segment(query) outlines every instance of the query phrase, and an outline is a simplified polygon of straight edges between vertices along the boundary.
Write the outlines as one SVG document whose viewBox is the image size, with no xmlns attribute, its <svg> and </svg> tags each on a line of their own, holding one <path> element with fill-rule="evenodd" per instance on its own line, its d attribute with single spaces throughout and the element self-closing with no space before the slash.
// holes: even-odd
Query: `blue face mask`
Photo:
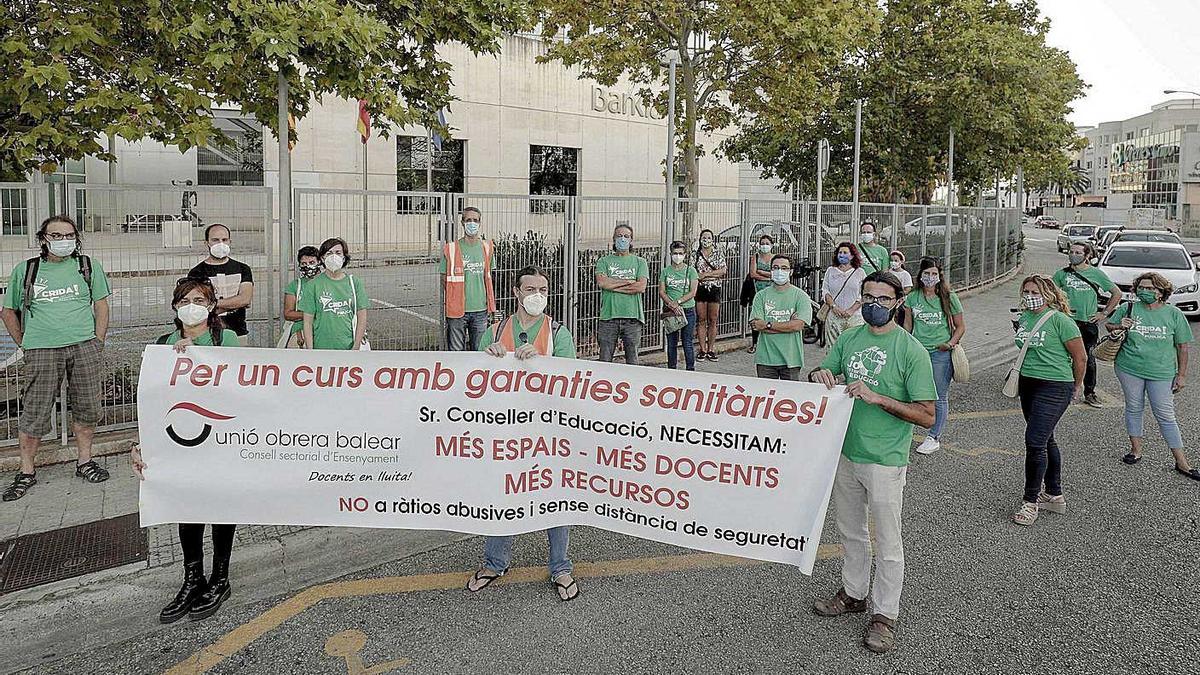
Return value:
<svg viewBox="0 0 1200 675">
<path fill-rule="evenodd" d="M 777 285 L 784 285 L 790 283 L 791 274 L 790 270 L 773 269 L 771 273 L 772 282 Z"/>
<path fill-rule="evenodd" d="M 851 261 L 851 255 L 846 253 L 839 253 L 837 256 L 837 260 L 839 264 L 849 264 Z"/>
<path fill-rule="evenodd" d="M 614 242 L 614 246 L 615 250 L 622 252 L 629 251 L 631 244 L 631 238 L 623 236 L 618 236 Z"/>
<path fill-rule="evenodd" d="M 861 311 L 864 321 L 868 324 L 874 327 L 882 327 L 891 321 L 893 316 L 894 310 L 885 307 L 877 302 L 863 304 Z"/>
<path fill-rule="evenodd" d="M 476 221 L 465 221 L 464 225 L 464 229 L 467 234 L 471 236 L 475 236 L 479 232 L 480 228 L 480 223 Z"/>
</svg>

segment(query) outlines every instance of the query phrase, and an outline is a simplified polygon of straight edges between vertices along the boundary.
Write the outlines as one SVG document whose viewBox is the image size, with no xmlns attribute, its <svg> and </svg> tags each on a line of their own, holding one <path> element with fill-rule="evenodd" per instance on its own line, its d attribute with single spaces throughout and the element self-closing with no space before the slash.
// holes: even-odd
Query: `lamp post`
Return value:
<svg viewBox="0 0 1200 675">
<path fill-rule="evenodd" d="M 856 99 L 854 159 L 852 193 L 853 209 L 851 232 L 860 226 L 859 188 L 860 184 L 860 157 L 861 145 L 862 99 Z"/>
<path fill-rule="evenodd" d="M 1196 106 L 1196 99 L 1200 97 L 1200 93 L 1196 92 L 1197 91 L 1168 89 L 1163 91 L 1164 94 L 1169 95 L 1179 93 L 1193 95 L 1191 96 L 1196 97 L 1191 100 L 1191 107 L 1193 110 Z"/>
<path fill-rule="evenodd" d="M 675 213 L 674 188 L 675 130 L 676 88 L 676 67 L 680 59 L 679 50 L 671 49 L 664 54 L 664 62 L 669 69 L 668 84 L 667 140 L 665 168 L 665 204 L 664 232 L 669 233 L 670 239 L 675 237 L 674 225 Z"/>
</svg>

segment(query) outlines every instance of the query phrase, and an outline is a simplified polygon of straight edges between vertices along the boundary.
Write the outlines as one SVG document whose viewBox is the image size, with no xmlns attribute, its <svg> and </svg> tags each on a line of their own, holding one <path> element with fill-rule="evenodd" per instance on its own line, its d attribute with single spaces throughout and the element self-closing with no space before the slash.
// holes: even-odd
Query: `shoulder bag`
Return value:
<svg viewBox="0 0 1200 675">
<path fill-rule="evenodd" d="M 1029 332 L 1028 336 L 1017 357 L 1005 379 L 1002 392 L 1007 398 L 1017 398 L 1019 391 L 1020 370 L 1033 337 L 1044 324 L 1055 314 L 1057 310 L 1049 309 L 1042 318 L 1037 321 Z"/>
<path fill-rule="evenodd" d="M 1093 356 L 1098 360 L 1108 362 L 1114 362 L 1128 336 L 1128 330 L 1124 328 L 1111 332 L 1101 338 L 1093 348 Z M 1133 303 L 1129 303 L 1127 307 L 1126 318 L 1131 318 Z"/>
<path fill-rule="evenodd" d="M 823 323 L 827 321 L 832 305 L 822 302 L 822 306 L 817 311 L 816 318 Z M 854 271 L 851 271 L 836 294 L 832 296 L 835 302 L 845 288 L 849 281 L 854 275 Z"/>
</svg>

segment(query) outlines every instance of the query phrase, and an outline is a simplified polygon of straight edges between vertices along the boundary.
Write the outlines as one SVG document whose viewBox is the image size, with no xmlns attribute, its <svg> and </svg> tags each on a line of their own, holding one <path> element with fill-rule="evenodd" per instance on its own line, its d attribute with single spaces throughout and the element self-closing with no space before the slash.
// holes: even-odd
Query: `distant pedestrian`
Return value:
<svg viewBox="0 0 1200 675">
<path fill-rule="evenodd" d="M 890 270 L 890 257 L 889 250 L 879 243 L 875 226 L 872 222 L 866 221 L 860 225 L 860 250 L 863 268 L 867 275 Z"/>
<path fill-rule="evenodd" d="M 544 313 L 548 303 L 549 283 L 546 274 L 537 268 L 528 267 L 521 270 L 514 276 L 513 291 L 518 312 L 485 331 L 480 348 L 489 355 L 502 357 L 511 352 L 521 361 L 543 356 L 576 358 L 576 351 L 574 341 L 568 330 Z M 569 525 L 546 529 L 549 545 L 549 579 L 561 601 L 575 600 L 581 590 L 572 576 L 573 565 L 568 556 Z M 513 536 L 487 536 L 484 547 L 484 565 L 473 574 L 465 587 L 472 592 L 478 592 L 506 573 L 511 564 Z"/>
<path fill-rule="evenodd" d="M 700 232 L 699 245 L 696 250 L 695 261 L 699 282 L 696 298 L 698 325 L 699 358 L 714 362 L 718 360 L 715 348 L 715 343 L 718 329 L 723 282 L 727 275 L 728 270 L 724 253 L 717 244 L 713 232 L 707 228 Z"/>
<path fill-rule="evenodd" d="M 1101 270 L 1091 265 L 1091 261 L 1096 255 L 1092 244 L 1085 242 L 1071 243 L 1069 250 L 1069 264 L 1055 273 L 1053 277 L 1054 282 L 1065 294 L 1069 303 L 1070 314 L 1080 331 L 1087 358 L 1087 365 L 1084 381 L 1084 402 L 1095 409 L 1102 405 L 1096 394 L 1097 366 L 1093 351 L 1099 339 L 1099 327 L 1118 305 L 1123 295 L 1119 287 Z M 1099 308 L 1099 298 L 1101 294 L 1109 296 L 1104 308 Z"/>
<path fill-rule="evenodd" d="M 778 254 L 772 257 L 771 266 L 772 285 L 756 293 L 750 315 L 750 327 L 761 334 L 755 360 L 757 377 L 786 380 L 798 380 L 803 367 L 803 332 L 812 320 L 812 301 L 805 292 L 791 283 L 792 263 L 788 256 Z"/>
<path fill-rule="evenodd" d="M 904 268 L 906 257 L 902 251 L 898 250 L 893 250 L 890 254 L 890 272 L 896 276 L 901 282 L 904 287 L 904 293 L 906 297 L 912 290 L 914 286 L 912 275 Z"/>
<path fill-rule="evenodd" d="M 213 545 L 212 576 L 205 577 L 203 559 L 203 538 L 205 523 L 179 523 L 178 534 L 183 556 L 184 582 L 174 599 L 160 611 L 159 620 L 165 624 L 173 623 L 186 615 L 195 621 L 213 615 L 230 596 L 229 567 L 236 524 L 214 524 L 210 526 Z M 180 280 L 171 296 L 175 318 L 175 330 L 160 337 L 157 344 L 172 344 L 176 352 L 184 353 L 189 346 L 222 347 L 235 347 L 240 345 L 237 334 L 225 328 L 218 314 L 218 301 L 215 291 L 207 278 L 186 278 Z M 131 450 L 131 462 L 138 479 L 145 480 L 148 467 L 141 453 L 140 445 L 135 444 Z"/>
<path fill-rule="evenodd" d="M 1191 479 L 1200 480 L 1200 471 L 1192 467 L 1184 453 L 1182 436 L 1176 415 L 1174 395 L 1185 387 L 1189 362 L 1189 345 L 1193 340 L 1191 326 L 1180 310 L 1166 301 L 1174 290 L 1172 284 L 1159 273 L 1149 272 L 1138 276 L 1132 284 L 1138 301 L 1128 305 L 1125 311 L 1118 310 L 1106 325 L 1109 332 L 1125 331 L 1126 337 L 1117 354 L 1115 371 L 1124 394 L 1125 427 L 1130 437 L 1131 449 L 1122 460 L 1130 466 L 1141 461 L 1142 455 L 1145 398 L 1149 398 L 1151 408 L 1163 438 L 1174 456 L 1174 467 L 1177 472 Z"/>
<path fill-rule="evenodd" d="M 65 378 L 67 395 L 66 404 L 72 419 L 78 457 L 75 475 L 92 484 L 107 480 L 110 473 L 91 459 L 94 428 L 101 418 L 101 387 L 104 343 L 109 321 L 109 284 L 101 264 L 83 253 L 82 237 L 73 220 L 64 214 L 45 219 L 36 234 L 41 254 L 17 264 L 11 274 L 1 318 L 13 341 L 23 352 L 18 428 L 20 467 L 12 483 L 3 491 L 3 501 L 20 500 L 37 481 L 34 460 L 42 439 L 50 431 L 55 402 Z"/>
<path fill-rule="evenodd" d="M 936 393 L 930 362 L 922 345 L 893 321 L 904 290 L 896 276 L 886 272 L 869 275 L 862 285 L 863 315 L 867 325 L 849 328 L 834 345 L 820 367 L 809 374 L 809 380 L 833 388 L 840 376 L 847 384 L 846 393 L 855 399 L 843 445 L 832 494 L 838 528 L 845 550 L 842 572 L 842 586 L 831 598 L 814 603 L 814 612 L 827 617 L 867 611 L 869 591 L 871 613 L 863 644 L 876 654 L 891 651 L 896 645 L 895 627 L 899 614 L 905 571 L 902 532 L 903 496 L 914 424 L 927 427 L 933 424 Z M 870 582 L 873 556 L 875 571 L 874 585 Z"/>
<path fill-rule="evenodd" d="M 231 235 L 229 227 L 215 222 L 207 227 L 204 236 L 209 255 L 189 271 L 188 277 L 201 277 L 209 279 L 218 296 L 218 311 L 226 327 L 238 335 L 238 341 L 241 346 L 249 345 L 247 319 L 247 308 L 252 304 L 254 291 L 253 274 L 249 266 L 231 257 Z"/>
<path fill-rule="evenodd" d="M 1070 317 L 1068 300 L 1047 275 L 1032 275 L 1024 279 L 1021 286 L 1021 299 L 1023 310 L 1018 319 L 1015 341 L 1019 349 L 1028 342 L 1029 346 L 1020 368 L 1019 395 L 1026 424 L 1025 437 L 1026 455 L 1023 503 L 1012 519 L 1019 525 L 1033 525 L 1042 509 L 1061 514 L 1066 514 L 1066 504 L 1061 483 L 1062 455 L 1054 436 L 1055 427 L 1074 399 L 1081 392 L 1087 359 L 1078 327 Z"/>
<path fill-rule="evenodd" d="M 773 250 L 774 240 L 768 235 L 764 234 L 759 238 L 757 248 L 750 259 L 749 276 L 753 279 L 756 293 L 771 286 L 771 261 L 773 257 Z M 755 353 L 759 339 L 759 331 L 753 330 L 751 344 L 747 350 L 751 354 Z"/>
<path fill-rule="evenodd" d="M 826 271 L 822 286 L 822 304 L 828 309 L 824 321 L 826 346 L 831 348 L 844 330 L 864 323 L 860 313 L 861 303 L 861 288 L 866 275 L 862 267 L 862 260 L 857 249 L 852 243 L 842 242 L 834 249 L 832 264 Z"/>
<path fill-rule="evenodd" d="M 687 370 L 695 370 L 695 357 L 694 340 L 697 321 L 695 296 L 698 289 L 698 271 L 686 261 L 686 245 L 681 241 L 673 241 L 670 247 L 670 261 L 663 265 L 658 286 L 658 294 L 663 303 L 663 316 L 667 355 L 667 368 L 676 370 L 678 361 L 678 350 L 681 343 Z M 679 325 L 673 330 L 666 328 L 668 322 Z"/>
<path fill-rule="evenodd" d="M 287 348 L 303 348 L 304 344 L 303 321 L 303 313 L 298 307 L 299 298 L 302 297 L 305 285 L 321 273 L 322 268 L 319 257 L 319 250 L 313 246 L 302 246 L 298 252 L 297 257 L 299 277 L 291 281 L 285 289 L 284 302 L 284 317 L 289 323 L 288 334 L 285 338 L 283 346 Z"/>
<path fill-rule="evenodd" d="M 923 258 L 919 268 L 920 287 L 907 294 L 905 304 L 910 311 L 906 314 L 904 326 L 928 351 L 932 366 L 937 395 L 935 408 L 936 418 L 926 437 L 915 451 L 921 454 L 931 454 L 940 448 L 940 439 L 948 418 L 949 410 L 948 397 L 954 372 L 952 354 L 954 347 L 959 344 L 967 328 L 962 304 L 957 295 L 951 291 L 940 264 L 936 259 Z"/>
<path fill-rule="evenodd" d="M 460 214 L 465 236 L 444 245 L 440 269 L 444 282 L 447 349 L 451 351 L 477 351 L 480 339 L 488 324 L 488 317 L 496 312 L 492 276 L 494 251 L 492 242 L 481 236 L 481 210 L 467 205 Z"/>
<path fill-rule="evenodd" d="M 599 259 L 595 267 L 595 280 L 601 291 L 601 308 L 596 337 L 599 347 L 601 361 L 613 362 L 618 342 L 623 345 L 625 362 L 632 365 L 638 364 L 638 356 L 645 319 L 642 295 L 646 289 L 648 281 L 648 266 L 645 260 L 632 252 L 634 232 L 630 226 L 623 224 L 615 228 L 613 234 L 613 252 Z"/>
<path fill-rule="evenodd" d="M 299 300 L 299 307 L 304 316 L 304 342 L 307 349 L 359 350 L 365 348 L 367 317 L 370 299 L 361 280 L 345 272 L 344 268 L 351 260 L 351 254 L 345 241 L 339 238 L 331 238 L 322 243 L 318 251 L 325 272 L 306 284 L 305 292 Z"/>
</svg>

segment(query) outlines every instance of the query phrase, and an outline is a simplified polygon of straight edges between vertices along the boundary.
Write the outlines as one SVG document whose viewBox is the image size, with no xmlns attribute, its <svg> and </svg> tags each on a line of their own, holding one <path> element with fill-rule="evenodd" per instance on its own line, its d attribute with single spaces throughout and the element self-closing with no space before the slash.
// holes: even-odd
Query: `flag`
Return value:
<svg viewBox="0 0 1200 675">
<path fill-rule="evenodd" d="M 432 134 L 432 139 L 434 147 L 437 151 L 441 152 L 444 139 L 440 134 L 435 131 Z M 442 126 L 446 126 L 446 120 L 444 112 L 444 109 L 439 109 L 437 117 L 438 117 L 438 121 Z"/>
<path fill-rule="evenodd" d="M 367 106 L 367 101 L 364 99 L 358 99 L 358 108 L 357 129 L 363 144 L 366 144 L 371 134 L 371 121 Z"/>
</svg>

